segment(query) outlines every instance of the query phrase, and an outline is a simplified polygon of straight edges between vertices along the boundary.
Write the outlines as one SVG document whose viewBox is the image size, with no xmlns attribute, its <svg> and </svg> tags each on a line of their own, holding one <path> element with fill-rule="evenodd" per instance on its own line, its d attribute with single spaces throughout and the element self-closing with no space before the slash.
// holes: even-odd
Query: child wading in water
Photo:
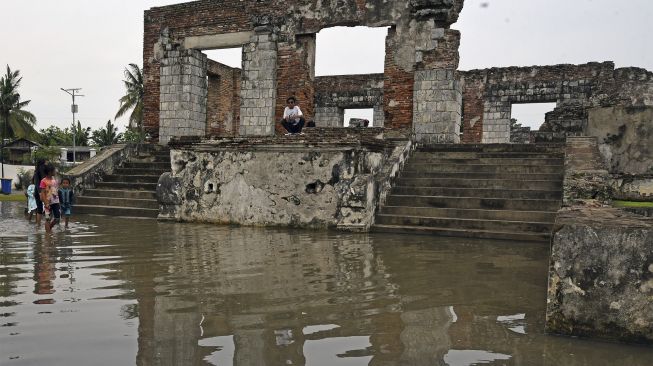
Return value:
<svg viewBox="0 0 653 366">
<path fill-rule="evenodd" d="M 69 219 L 71 215 L 72 206 L 74 201 L 74 194 L 72 189 L 70 185 L 71 183 L 69 178 L 63 178 L 61 181 L 61 187 L 58 191 L 59 200 L 61 209 L 61 212 L 64 217 L 65 228 L 68 228 L 69 223 Z"/>
<path fill-rule="evenodd" d="M 45 227 L 47 233 L 51 232 L 53 226 L 59 223 L 60 217 L 60 210 L 58 190 L 58 183 L 54 177 L 55 169 L 52 165 L 47 165 L 45 168 L 45 172 L 46 176 L 40 181 L 39 188 L 42 202 L 44 206 L 45 220 Z"/>
<path fill-rule="evenodd" d="M 37 205 L 35 195 L 35 185 L 32 177 L 32 181 L 31 183 L 27 188 L 25 194 L 27 198 L 27 217 L 29 222 L 31 222 L 32 217 L 36 211 L 37 209 Z"/>
</svg>

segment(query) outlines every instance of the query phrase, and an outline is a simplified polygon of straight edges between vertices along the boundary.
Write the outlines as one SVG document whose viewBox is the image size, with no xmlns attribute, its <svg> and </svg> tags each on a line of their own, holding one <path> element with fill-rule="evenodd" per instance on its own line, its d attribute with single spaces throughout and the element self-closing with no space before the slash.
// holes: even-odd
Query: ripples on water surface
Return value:
<svg viewBox="0 0 653 366">
<path fill-rule="evenodd" d="M 37 231 L 23 219 L 21 203 L 0 203 L 0 365 L 384 365 L 653 365 L 653 349 L 595 342 L 543 335 L 548 247 L 542 245 L 470 241 L 420 236 L 375 235 L 224 227 L 89 216 L 77 217 L 69 232 L 56 231 L 51 237 Z"/>
</svg>

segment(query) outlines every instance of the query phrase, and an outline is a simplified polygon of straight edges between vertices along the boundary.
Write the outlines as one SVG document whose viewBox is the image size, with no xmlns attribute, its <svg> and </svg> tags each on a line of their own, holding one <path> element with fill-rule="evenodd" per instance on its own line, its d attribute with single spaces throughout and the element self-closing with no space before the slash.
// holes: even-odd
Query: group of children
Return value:
<svg viewBox="0 0 653 366">
<path fill-rule="evenodd" d="M 30 186 L 26 189 L 26 194 L 28 201 L 28 205 L 27 212 L 29 222 L 36 212 L 36 224 L 40 224 L 41 214 L 45 219 L 44 227 L 45 225 L 46 232 L 50 232 L 54 226 L 60 223 L 61 216 L 63 215 L 65 228 L 68 228 L 74 197 L 70 179 L 63 177 L 60 185 L 55 176 L 56 169 L 51 164 L 38 164 Z"/>
</svg>

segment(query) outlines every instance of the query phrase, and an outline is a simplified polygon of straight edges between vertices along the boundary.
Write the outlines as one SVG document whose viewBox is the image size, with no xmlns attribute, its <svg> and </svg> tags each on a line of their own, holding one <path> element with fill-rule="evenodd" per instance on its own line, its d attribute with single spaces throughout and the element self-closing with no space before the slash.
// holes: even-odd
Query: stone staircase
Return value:
<svg viewBox="0 0 653 366">
<path fill-rule="evenodd" d="M 115 169 L 113 174 L 105 176 L 102 182 L 97 182 L 95 188 L 85 190 L 83 196 L 77 197 L 74 209 L 75 213 L 148 218 L 157 218 L 159 211 L 159 206 L 156 197 L 156 189 L 158 180 L 161 174 L 170 171 L 170 153 L 167 148 L 155 147 L 150 151 L 132 158 L 120 167 Z"/>
<path fill-rule="evenodd" d="M 556 144 L 539 145 L 531 144 L 495 144 L 485 145 L 459 144 L 455 145 L 442 145 L 419 149 L 409 159 L 376 217 L 372 230 L 378 232 L 418 233 L 479 238 L 527 241 L 544 241 L 549 239 L 557 210 L 561 207 L 564 170 L 564 146 Z"/>
</svg>

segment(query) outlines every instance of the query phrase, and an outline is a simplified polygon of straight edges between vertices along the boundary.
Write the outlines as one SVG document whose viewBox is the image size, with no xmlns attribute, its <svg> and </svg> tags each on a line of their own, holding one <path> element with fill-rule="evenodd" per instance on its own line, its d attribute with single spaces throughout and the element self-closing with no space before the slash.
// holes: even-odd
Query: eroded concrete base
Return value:
<svg viewBox="0 0 653 366">
<path fill-rule="evenodd" d="M 349 230 L 367 231 L 372 223 L 377 205 L 384 189 L 390 187 L 389 180 L 401 170 L 396 166 L 406 160 L 403 152 L 410 148 L 410 142 L 387 142 L 376 139 L 374 144 L 348 142 L 345 135 L 340 143 L 325 143 L 318 146 L 310 140 L 319 138 L 310 134 L 303 136 L 264 139 L 258 142 L 249 140 L 246 146 L 238 146 L 237 140 L 217 140 L 172 148 L 172 173 L 163 175 L 159 182 L 158 196 L 161 204 L 160 219 L 228 224 L 317 228 L 336 227 Z"/>
<path fill-rule="evenodd" d="M 572 208 L 562 212 L 558 216 L 552 245 L 547 306 L 546 331 L 564 335 L 588 337 L 624 342 L 653 343 L 653 219 L 637 216 L 614 208 Z"/>
</svg>

